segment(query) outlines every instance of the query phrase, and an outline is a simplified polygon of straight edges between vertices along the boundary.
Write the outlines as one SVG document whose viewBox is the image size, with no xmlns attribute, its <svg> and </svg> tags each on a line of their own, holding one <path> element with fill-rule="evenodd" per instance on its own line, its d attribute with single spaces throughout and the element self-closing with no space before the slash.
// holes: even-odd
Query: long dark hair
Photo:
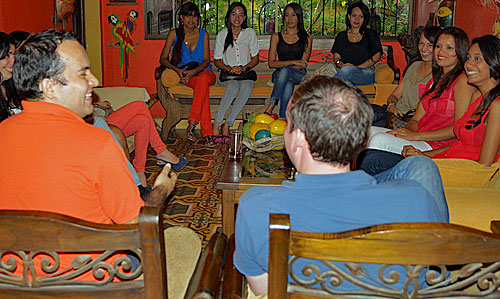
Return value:
<svg viewBox="0 0 500 299">
<path fill-rule="evenodd" d="M 10 33 L 9 32 L 9 36 L 12 40 L 16 48 L 18 48 L 22 42 L 24 42 L 30 35 L 30 33 L 25 31 L 24 31 L 17 30 Z"/>
<path fill-rule="evenodd" d="M 304 47 L 304 49 L 307 48 L 308 44 L 308 39 L 309 35 L 305 29 L 304 26 L 303 16 L 303 12 L 301 6 L 297 3 L 291 2 L 286 5 L 284 10 L 283 11 L 284 14 L 286 10 L 288 7 L 292 8 L 297 17 L 298 21 L 297 25 L 299 41 Z M 284 15 L 282 19 L 283 25 L 284 26 L 285 24 L 285 19 Z"/>
<path fill-rule="evenodd" d="M 233 9 L 237 7 L 241 7 L 243 10 L 245 17 L 245 19 L 241 25 L 242 30 L 248 28 L 247 21 L 247 10 L 243 3 L 239 2 L 233 2 L 229 7 L 225 17 L 225 24 L 228 32 L 225 40 L 224 47 L 224 51 L 222 52 L 225 52 L 229 46 L 233 46 L 233 35 L 230 20 L 230 16 L 232 12 Z"/>
<path fill-rule="evenodd" d="M 422 33 L 427 40 L 432 44 L 435 45 L 436 42 L 438 37 L 441 33 L 443 29 L 441 27 L 437 26 L 435 26 L 425 27 Z"/>
<path fill-rule="evenodd" d="M 1 86 L 5 89 L 5 93 L 6 99 L 1 91 L 0 94 L 0 122 L 9 117 L 9 112 L 10 108 L 21 108 L 21 101 L 16 89 L 14 82 L 12 78 L 4 81 L 0 77 Z M 0 60 L 6 59 L 8 57 L 11 46 L 15 44 L 10 37 L 4 32 L 0 32 Z"/>
<path fill-rule="evenodd" d="M 447 27 L 438 35 L 434 44 L 433 50 L 432 71 L 433 83 L 430 89 L 424 93 L 423 97 L 435 91 L 435 95 L 431 99 L 439 98 L 444 91 L 444 90 L 451 87 L 456 78 L 463 72 L 469 46 L 469 40 L 466 33 L 462 29 L 455 27 Z M 443 76 L 443 68 L 438 65 L 435 58 L 435 54 L 437 41 L 442 35 L 449 35 L 453 37 L 455 44 L 455 50 L 458 62 L 453 69 Z"/>
<path fill-rule="evenodd" d="M 351 25 L 348 16 L 352 14 L 352 10 L 357 7 L 362 11 L 364 19 L 363 23 L 360 28 L 360 34 L 364 34 L 369 23 L 370 17 L 370 12 L 368 8 L 364 3 L 360 1 L 361 2 L 356 2 L 349 5 L 347 9 L 347 13 L 345 17 L 345 23 L 348 31 L 351 27 Z"/>
<path fill-rule="evenodd" d="M 182 45 L 184 42 L 185 34 L 184 29 L 184 25 L 180 17 L 181 16 L 188 16 L 192 15 L 196 16 L 200 21 L 200 12 L 197 6 L 192 2 L 185 2 L 180 8 L 178 14 L 178 26 L 175 30 L 177 38 L 177 40 L 174 45 L 170 61 L 173 65 L 177 66 L 180 63 L 182 55 Z"/>
<path fill-rule="evenodd" d="M 472 44 L 478 44 L 480 50 L 485 62 L 488 64 L 490 71 L 490 77 L 496 80 L 500 80 L 500 39 L 495 36 L 491 35 L 485 35 L 485 36 L 473 39 Z M 489 91 L 487 96 L 484 99 L 483 105 L 481 111 L 477 112 L 478 118 L 475 120 L 469 120 L 467 126 L 466 124 L 466 129 L 471 129 L 475 127 L 481 123 L 484 115 L 486 121 L 488 115 L 485 115 L 490 105 L 494 100 L 500 96 L 500 84 L 498 84 Z"/>
</svg>

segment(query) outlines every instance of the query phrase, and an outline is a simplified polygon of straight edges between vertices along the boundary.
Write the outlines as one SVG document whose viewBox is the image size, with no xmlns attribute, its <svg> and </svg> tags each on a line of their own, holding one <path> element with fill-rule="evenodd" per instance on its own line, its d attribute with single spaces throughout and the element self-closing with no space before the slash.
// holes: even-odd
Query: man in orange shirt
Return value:
<svg viewBox="0 0 500 299">
<path fill-rule="evenodd" d="M 16 61 L 13 72 L 15 82 L 21 97 L 25 99 L 22 112 L 0 123 L 0 146 L 2 153 L 0 157 L 0 183 L 2 181 L 0 209 L 35 210 L 54 212 L 98 223 L 137 223 L 139 211 L 144 204 L 157 206 L 162 204 L 174 188 L 177 177 L 175 173 L 170 173 L 170 165 L 167 165 L 158 177 L 150 193 L 142 200 L 127 168 L 125 155 L 107 131 L 85 123 L 83 117 L 93 112 L 92 97 L 93 88 L 98 84 L 97 78 L 91 73 L 89 61 L 84 49 L 69 33 L 49 30 L 31 36 L 16 52 Z"/>
</svg>

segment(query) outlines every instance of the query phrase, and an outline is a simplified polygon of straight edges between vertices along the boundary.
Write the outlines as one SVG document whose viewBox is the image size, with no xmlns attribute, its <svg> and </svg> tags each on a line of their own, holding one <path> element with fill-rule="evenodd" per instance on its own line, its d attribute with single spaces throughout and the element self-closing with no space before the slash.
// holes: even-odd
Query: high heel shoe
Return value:
<svg viewBox="0 0 500 299">
<path fill-rule="evenodd" d="M 190 123 L 189 124 L 186 130 L 186 137 L 189 141 L 196 142 L 197 140 L 195 133 L 195 130 L 196 124 Z"/>
</svg>

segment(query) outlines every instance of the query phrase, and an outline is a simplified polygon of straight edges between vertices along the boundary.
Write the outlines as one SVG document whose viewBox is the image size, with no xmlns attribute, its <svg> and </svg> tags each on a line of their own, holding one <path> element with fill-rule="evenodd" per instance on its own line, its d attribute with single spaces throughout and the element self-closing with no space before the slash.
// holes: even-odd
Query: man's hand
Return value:
<svg viewBox="0 0 500 299">
<path fill-rule="evenodd" d="M 175 172 L 171 171 L 171 164 L 167 163 L 164 167 L 163 169 L 156 179 L 153 186 L 153 189 L 159 186 L 163 186 L 164 187 L 168 190 L 168 194 L 170 194 L 173 190 L 174 189 L 177 178 L 177 174 Z"/>
<path fill-rule="evenodd" d="M 395 129 L 388 132 L 388 133 L 393 135 L 396 137 L 397 137 L 412 141 L 415 140 L 420 140 L 418 137 L 418 133 L 407 129 L 405 128 L 398 128 L 400 129 Z"/>
<path fill-rule="evenodd" d="M 160 207 L 164 205 L 166 199 L 171 193 L 174 189 L 177 178 L 177 174 L 171 171 L 171 164 L 166 164 L 161 172 L 156 179 L 151 192 L 145 196 L 144 201 L 147 206 L 151 206 Z"/>
</svg>

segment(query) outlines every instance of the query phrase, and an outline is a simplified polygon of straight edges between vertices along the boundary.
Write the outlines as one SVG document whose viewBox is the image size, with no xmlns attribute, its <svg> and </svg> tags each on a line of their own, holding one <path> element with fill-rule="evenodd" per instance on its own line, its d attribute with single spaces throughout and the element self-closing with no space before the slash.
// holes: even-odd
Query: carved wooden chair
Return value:
<svg viewBox="0 0 500 299">
<path fill-rule="evenodd" d="M 290 230 L 289 214 L 271 214 L 270 219 L 269 276 L 268 299 L 285 298 L 372 298 L 376 297 L 393 298 L 491 297 L 500 298 L 499 286 L 500 282 L 500 236 L 458 225 L 439 223 L 401 223 L 378 225 L 340 233 L 307 233 Z M 329 270 L 323 271 L 309 264 L 296 268 L 291 267 L 299 260 L 304 258 L 319 260 Z M 346 282 L 351 282 L 358 286 L 361 290 L 341 292 L 333 289 L 333 285 L 341 285 Z M 372 277 L 370 281 L 366 280 L 365 263 L 375 263 L 378 270 L 378 277 Z M 403 265 L 407 275 L 399 275 L 395 272 L 387 273 L 386 265 Z M 419 288 L 418 277 L 419 273 L 425 275 L 427 286 Z M 398 282 L 401 278 L 404 282 L 404 287 L 400 289 L 393 288 L 389 281 Z M 500 224 L 491 224 L 494 231 L 500 231 Z M 344 269 L 329 261 L 338 261 L 345 265 Z M 297 277 L 300 272 L 309 276 L 306 280 Z M 316 290 L 309 286 L 318 282 L 321 288 Z M 294 283 L 288 283 L 289 274 L 292 278 Z M 455 266 L 452 271 L 446 266 Z M 388 283 L 380 283 L 384 278 Z"/>
<path fill-rule="evenodd" d="M 54 213 L 35 211 L 16 211 L 6 210 L 0 211 L 0 294 L 0 298 L 95 298 L 101 296 L 111 298 L 167 298 L 167 281 L 162 214 L 159 208 L 143 207 L 140 212 L 138 224 L 107 225 L 93 223 Z M 200 259 L 195 273 L 201 272 L 208 276 L 221 277 L 224 261 L 219 258 L 224 257 L 227 239 L 223 234 L 216 234 L 208 244 L 204 259 Z M 192 298 L 199 296 L 211 298 L 216 296 L 218 286 L 202 280 L 203 276 L 199 274 L 197 278 L 192 278 L 190 284 Z M 124 250 L 129 250 L 135 253 L 139 259 L 141 265 L 134 271 L 130 270 L 131 261 L 128 256 L 122 255 L 111 263 L 101 260 Z M 70 269 L 61 270 L 52 268 L 60 261 L 59 253 L 75 253 L 79 256 L 73 259 Z M 104 280 L 86 281 L 71 279 L 83 273 L 92 273 L 98 277 L 104 274 Z M 33 259 L 38 256 L 43 258 L 41 265 L 35 267 Z M 24 269 L 21 275 L 16 275 L 16 267 Z M 100 254 L 99 258 L 90 258 L 89 253 Z M 23 261 L 17 263 L 13 256 Z M 123 279 L 119 283 L 116 278 Z M 206 267 L 212 272 L 207 272 Z"/>
</svg>

